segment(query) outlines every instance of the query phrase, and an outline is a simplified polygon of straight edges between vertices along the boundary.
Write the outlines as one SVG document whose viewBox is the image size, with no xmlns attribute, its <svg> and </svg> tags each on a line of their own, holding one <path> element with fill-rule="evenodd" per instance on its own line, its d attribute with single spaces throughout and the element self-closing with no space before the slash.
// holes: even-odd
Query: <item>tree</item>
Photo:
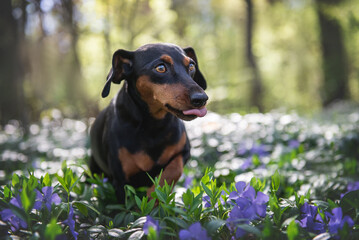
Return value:
<svg viewBox="0 0 359 240">
<path fill-rule="evenodd" d="M 260 112 L 263 112 L 263 89 L 262 82 L 260 76 L 259 70 L 257 66 L 255 57 L 253 53 L 252 44 L 254 23 L 253 10 L 253 4 L 252 0 L 245 0 L 247 6 L 246 10 L 247 14 L 246 19 L 246 37 L 245 41 L 246 49 L 246 58 L 248 65 L 251 70 L 251 77 L 250 102 L 251 105 L 257 107 Z"/>
<path fill-rule="evenodd" d="M 342 28 L 338 19 L 331 15 L 328 10 L 329 8 L 333 8 L 337 6 L 338 1 L 334 0 L 316 0 L 316 9 L 318 17 L 322 55 L 322 61 L 324 80 L 322 87 L 322 105 L 325 107 L 338 100 L 343 100 L 349 98 L 348 79 L 348 69 L 346 52 L 343 37 Z"/>
<path fill-rule="evenodd" d="M 0 3 L 0 31 L 2 34 L 0 41 L 0 89 L 2 90 L 0 96 L 0 124 L 5 124 L 12 119 L 19 119 L 25 126 L 28 122 L 27 109 L 25 103 L 24 91 L 23 84 L 25 72 L 24 65 L 22 59 L 21 45 L 24 23 L 18 23 L 13 14 L 13 9 L 11 4 L 11 0 L 2 0 Z"/>
</svg>

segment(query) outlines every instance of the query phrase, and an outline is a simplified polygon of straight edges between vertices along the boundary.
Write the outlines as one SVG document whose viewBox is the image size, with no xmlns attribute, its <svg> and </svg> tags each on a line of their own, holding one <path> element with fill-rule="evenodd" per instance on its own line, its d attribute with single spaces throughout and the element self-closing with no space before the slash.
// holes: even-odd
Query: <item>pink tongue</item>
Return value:
<svg viewBox="0 0 359 240">
<path fill-rule="evenodd" d="M 207 110 L 206 107 L 204 107 L 200 109 L 192 109 L 183 111 L 183 114 L 186 115 L 195 115 L 199 117 L 202 117 L 206 115 L 207 114 Z"/>
</svg>

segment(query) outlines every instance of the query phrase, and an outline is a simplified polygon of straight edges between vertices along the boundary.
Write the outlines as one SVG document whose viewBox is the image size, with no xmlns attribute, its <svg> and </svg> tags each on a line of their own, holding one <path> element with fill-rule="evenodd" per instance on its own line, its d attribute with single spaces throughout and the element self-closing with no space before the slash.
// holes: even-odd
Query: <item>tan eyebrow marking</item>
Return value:
<svg viewBox="0 0 359 240">
<path fill-rule="evenodd" d="M 172 57 L 171 57 L 168 55 L 165 54 L 161 56 L 160 59 L 172 65 L 174 64 Z"/>
<path fill-rule="evenodd" d="M 186 56 L 185 55 L 183 59 L 183 63 L 185 66 L 189 66 L 190 62 L 191 62 L 191 58 L 190 58 Z"/>
</svg>

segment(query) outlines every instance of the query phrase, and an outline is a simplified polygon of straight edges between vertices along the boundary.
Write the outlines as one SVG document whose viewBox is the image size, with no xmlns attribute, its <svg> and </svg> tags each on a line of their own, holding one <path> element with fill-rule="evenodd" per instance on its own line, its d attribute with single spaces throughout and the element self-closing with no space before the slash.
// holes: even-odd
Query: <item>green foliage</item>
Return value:
<svg viewBox="0 0 359 240">
<path fill-rule="evenodd" d="M 212 239 L 225 239 L 236 238 L 237 231 L 243 231 L 242 239 L 328 239 L 333 236 L 343 239 L 356 239 L 359 233 L 357 229 L 359 218 L 359 190 L 355 189 L 358 179 L 351 168 L 359 168 L 354 162 L 355 146 L 358 122 L 342 123 L 339 130 L 331 125 L 326 125 L 311 127 L 311 123 L 292 115 L 252 115 L 239 117 L 235 116 L 221 119 L 215 130 L 204 132 L 192 138 L 194 157 L 185 167 L 185 177 L 174 186 L 161 181 L 161 174 L 153 179 L 154 190 L 149 197 L 144 187 L 136 189 L 131 186 L 125 186 L 126 200 L 124 205 L 118 205 L 113 187 L 103 175 L 89 174 L 84 178 L 84 172 L 88 173 L 83 163 L 62 162 L 61 170 L 46 172 L 40 174 L 36 171 L 23 171 L 24 174 L 10 173 L 8 181 L 0 187 L 0 209 L 2 218 L 5 210 L 11 211 L 13 217 L 24 224 L 15 229 L 11 220 L 2 220 L 6 225 L 2 227 L 7 233 L 20 238 L 45 239 L 53 239 L 62 234 L 72 239 L 77 233 L 79 239 L 178 239 L 179 233 L 188 229 L 197 222 Z M 323 222 L 323 232 L 314 232 L 308 227 L 304 227 L 302 222 L 307 206 L 312 207 L 317 223 Z M 335 234 L 330 229 L 331 219 L 328 214 L 333 214 L 332 210 L 341 208 L 344 217 L 350 217 L 355 225 L 345 221 Z M 49 211 L 44 197 L 46 187 L 52 187 L 51 197 L 57 195 L 62 202 L 51 202 Z M 245 219 L 242 210 L 255 205 L 258 212 L 264 205 L 264 211 L 261 216 L 249 211 Z M 148 216 L 159 222 L 157 226 L 147 227 Z M 36 149 L 32 152 L 27 148 L 27 154 L 37 156 L 42 154 Z M 189 184 L 185 186 L 186 176 L 194 177 Z M 247 159 L 251 160 L 249 166 L 244 164 Z M 15 199 L 19 199 L 19 205 L 14 205 Z M 268 202 L 263 201 L 264 196 L 268 196 Z M 333 130 L 331 137 L 327 137 L 330 130 Z M 243 146 L 242 141 L 251 141 Z M 188 132 L 194 132 L 190 125 Z M 267 119 L 267 123 L 262 123 L 263 118 Z M 244 204 L 237 210 L 238 204 Z M 253 163 L 253 155 L 257 159 Z M 244 180 L 244 184 L 237 184 Z"/>
</svg>

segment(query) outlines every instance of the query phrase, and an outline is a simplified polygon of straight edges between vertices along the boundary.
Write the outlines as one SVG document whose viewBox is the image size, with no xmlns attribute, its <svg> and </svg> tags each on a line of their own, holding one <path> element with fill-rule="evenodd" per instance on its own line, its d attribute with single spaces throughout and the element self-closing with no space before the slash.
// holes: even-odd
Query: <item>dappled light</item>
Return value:
<svg viewBox="0 0 359 240">
<path fill-rule="evenodd" d="M 195 239 L 205 240 L 214 239 L 338 239 L 359 240 L 359 3 L 352 1 L 315 0 L 311 1 L 281 0 L 125 0 L 0 0 L 0 213 L 0 239 L 130 239 L 134 240 Z"/>
</svg>

